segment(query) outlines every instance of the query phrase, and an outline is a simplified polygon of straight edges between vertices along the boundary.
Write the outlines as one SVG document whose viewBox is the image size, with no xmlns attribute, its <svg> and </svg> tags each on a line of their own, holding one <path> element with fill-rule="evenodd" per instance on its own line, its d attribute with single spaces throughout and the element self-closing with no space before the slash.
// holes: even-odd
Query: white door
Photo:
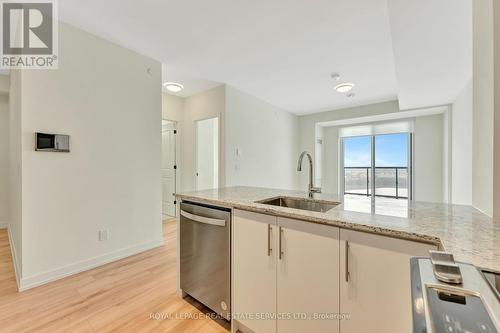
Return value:
<svg viewBox="0 0 500 333">
<path fill-rule="evenodd" d="M 278 332 L 289 333 L 322 333 L 326 332 L 333 333 L 339 333 L 339 320 L 335 315 L 339 313 L 339 228 L 283 218 L 278 218 L 279 233 L 278 246 L 282 252 L 281 257 L 278 252 L 277 299 L 277 313 L 287 315 L 278 319 Z M 292 313 L 292 318 L 287 317 Z"/>
<path fill-rule="evenodd" d="M 428 250 L 436 250 L 435 246 L 393 238 L 348 230 L 340 229 L 340 312 L 350 314 L 350 319 L 340 321 L 340 332 L 345 333 L 374 332 L 393 333 L 412 332 L 412 317 L 410 271 L 410 258 L 414 256 L 428 256 Z"/>
<path fill-rule="evenodd" d="M 175 123 L 170 121 L 162 120 L 162 155 L 161 172 L 162 180 L 162 214 L 164 220 L 175 216 L 176 212 L 174 201 L 175 203 L 176 181 L 176 144 L 175 135 L 176 137 Z"/>
<path fill-rule="evenodd" d="M 219 139 L 218 118 L 212 118 L 198 121 L 195 123 L 196 129 L 196 189 L 199 190 L 218 188 L 219 158 Z"/>
<path fill-rule="evenodd" d="M 276 225 L 277 217 L 243 211 L 235 210 L 233 224 L 233 314 L 240 323 L 254 332 L 263 333 L 276 333 L 276 319 L 272 316 L 276 311 L 276 243 L 277 229 Z M 256 318 L 258 314 L 270 315 L 270 318 Z"/>
</svg>

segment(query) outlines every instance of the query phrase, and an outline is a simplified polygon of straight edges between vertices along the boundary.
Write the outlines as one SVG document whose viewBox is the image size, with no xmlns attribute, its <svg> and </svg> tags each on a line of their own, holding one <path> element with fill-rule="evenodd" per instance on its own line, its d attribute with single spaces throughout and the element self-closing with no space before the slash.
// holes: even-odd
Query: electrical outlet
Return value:
<svg viewBox="0 0 500 333">
<path fill-rule="evenodd" d="M 109 238 L 109 234 L 108 230 L 99 230 L 99 241 L 107 241 Z"/>
</svg>

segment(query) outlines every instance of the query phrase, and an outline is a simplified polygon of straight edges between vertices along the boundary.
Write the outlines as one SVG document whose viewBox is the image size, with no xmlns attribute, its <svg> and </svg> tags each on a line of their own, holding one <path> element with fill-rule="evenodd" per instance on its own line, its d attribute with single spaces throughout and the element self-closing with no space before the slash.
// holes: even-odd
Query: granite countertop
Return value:
<svg viewBox="0 0 500 333">
<path fill-rule="evenodd" d="M 404 200 L 396 201 L 378 197 L 373 205 L 368 197 L 358 196 L 350 196 L 340 205 L 324 213 L 261 204 L 255 202 L 270 198 L 282 196 L 301 198 L 307 199 L 307 192 L 249 187 L 229 187 L 225 188 L 177 194 L 178 199 L 189 200 L 221 206 L 269 214 L 356 230 L 380 234 L 400 238 L 435 244 L 441 248 L 454 254 L 456 260 L 471 263 L 477 266 L 500 271 L 500 220 L 494 220 L 470 206 L 455 205 L 420 202 L 408 202 Z M 341 202 L 339 196 L 327 194 L 316 194 L 314 199 Z"/>
</svg>

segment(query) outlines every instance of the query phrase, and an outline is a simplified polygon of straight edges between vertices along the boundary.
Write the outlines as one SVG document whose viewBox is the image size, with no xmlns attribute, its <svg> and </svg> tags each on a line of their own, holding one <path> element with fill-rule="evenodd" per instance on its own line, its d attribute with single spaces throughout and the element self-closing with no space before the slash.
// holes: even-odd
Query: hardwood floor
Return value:
<svg viewBox="0 0 500 333">
<path fill-rule="evenodd" d="M 192 298 L 181 299 L 176 293 L 176 228 L 175 219 L 164 224 L 165 246 L 155 249 L 36 288 L 19 293 L 17 289 L 7 233 L 7 230 L 0 230 L 0 332 L 198 332 L 205 333 L 229 331 L 229 324 L 224 321 L 215 321 L 205 316 L 210 314 L 209 310 Z"/>
</svg>

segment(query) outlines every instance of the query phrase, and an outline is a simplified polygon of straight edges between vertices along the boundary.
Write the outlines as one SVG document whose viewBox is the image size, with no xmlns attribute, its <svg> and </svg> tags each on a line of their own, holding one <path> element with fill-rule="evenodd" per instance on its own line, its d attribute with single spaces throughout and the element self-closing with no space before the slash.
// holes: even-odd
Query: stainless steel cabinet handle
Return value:
<svg viewBox="0 0 500 333">
<path fill-rule="evenodd" d="M 350 273 L 349 272 L 349 241 L 346 240 L 345 243 L 345 281 L 348 282 L 349 282 Z"/>
<path fill-rule="evenodd" d="M 201 223 L 213 225 L 218 226 L 225 227 L 226 223 L 226 221 L 225 220 L 209 218 L 192 214 L 181 209 L 180 214 L 180 215 L 193 221 Z"/>
<path fill-rule="evenodd" d="M 279 227 L 279 250 L 278 248 L 279 252 L 279 259 L 281 260 L 284 253 L 282 250 L 282 237 L 283 231 L 282 227 Z"/>
<path fill-rule="evenodd" d="M 270 224 L 268 224 L 268 250 L 267 248 L 268 252 L 268 256 L 270 256 L 272 251 L 271 244 L 271 232 L 272 228 Z"/>
</svg>

